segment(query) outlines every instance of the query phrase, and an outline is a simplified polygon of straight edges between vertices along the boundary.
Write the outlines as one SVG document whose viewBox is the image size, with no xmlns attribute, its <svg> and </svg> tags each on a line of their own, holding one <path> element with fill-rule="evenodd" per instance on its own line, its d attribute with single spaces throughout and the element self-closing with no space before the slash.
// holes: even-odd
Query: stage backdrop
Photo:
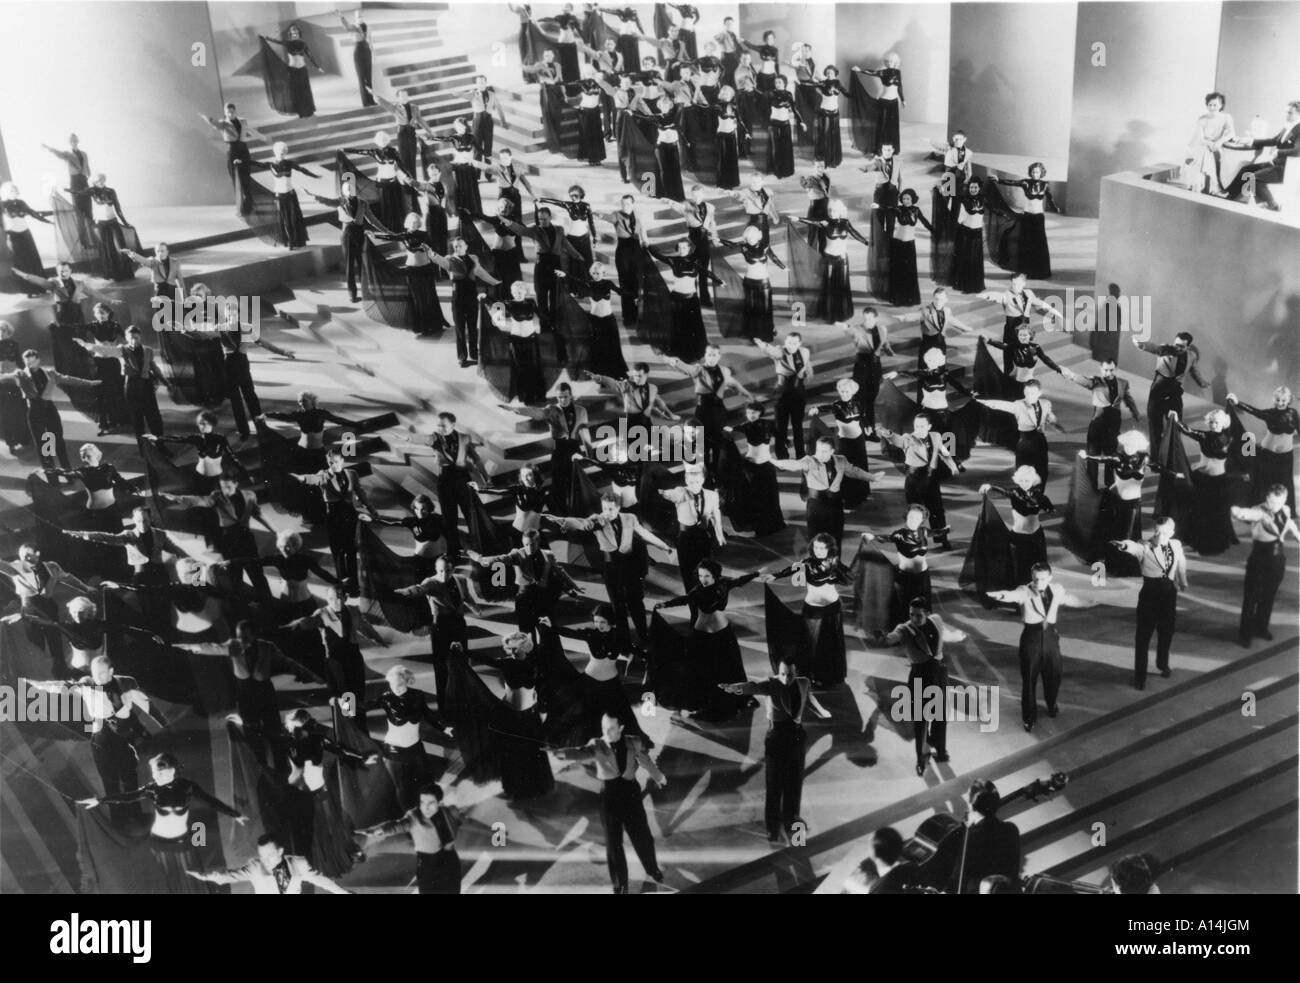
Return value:
<svg viewBox="0 0 1300 983">
<path fill-rule="evenodd" d="M 1101 178 L 1108 174 L 1183 160 L 1197 118 L 1204 110 L 1204 95 L 1214 88 L 1221 8 L 1220 2 L 1160 3 L 1125 2 L 1080 2 L 1074 49 L 1073 111 L 1070 120 L 1067 211 L 1072 215 L 1097 216 Z"/>
<path fill-rule="evenodd" d="M 1066 159 L 1069 147 L 1077 3 L 960 3 L 951 5 L 951 39 L 948 128 L 965 130 L 973 153 L 1022 155 L 1034 158 Z"/>
<path fill-rule="evenodd" d="M 44 143 L 64 149 L 69 132 L 77 132 L 93 169 L 103 171 L 120 195 L 128 220 L 134 206 L 209 205 L 229 202 L 230 190 L 223 153 L 196 112 L 219 113 L 221 94 L 206 3 L 83 2 L 61 3 L 29 2 L 4 7 L 5 22 L 16 31 L 0 61 L 0 121 L 11 175 L 33 207 L 43 206 L 42 186 L 48 177 L 67 184 L 66 166 L 40 147 Z M 193 65 L 191 44 L 206 44 L 206 65 Z"/>
<path fill-rule="evenodd" d="M 1220 403 L 1229 391 L 1256 405 L 1268 402 L 1271 390 L 1280 383 L 1295 386 L 1300 378 L 1300 229 L 1274 215 L 1143 179 L 1131 171 L 1102 179 L 1096 293 L 1103 297 L 1115 287 L 1122 297 L 1151 297 L 1151 341 L 1168 344 L 1179 330 L 1191 331 L 1201 354 L 1202 373 L 1212 389 L 1189 391 Z M 1121 332 L 1086 337 L 1095 357 L 1117 351 L 1122 368 L 1149 376 L 1154 364 L 1150 356 L 1135 350 L 1127 333 Z"/>
<path fill-rule="evenodd" d="M 1223 2 L 1215 90 L 1223 92 L 1227 98 L 1227 110 L 1233 117 L 1239 132 L 1245 131 L 1256 114 L 1267 121 L 1273 133 L 1283 124 L 1287 102 L 1300 98 L 1300 88 L 1295 71 L 1282 69 L 1295 64 L 1297 40 L 1300 36 L 1300 2 L 1257 2 Z"/>
</svg>

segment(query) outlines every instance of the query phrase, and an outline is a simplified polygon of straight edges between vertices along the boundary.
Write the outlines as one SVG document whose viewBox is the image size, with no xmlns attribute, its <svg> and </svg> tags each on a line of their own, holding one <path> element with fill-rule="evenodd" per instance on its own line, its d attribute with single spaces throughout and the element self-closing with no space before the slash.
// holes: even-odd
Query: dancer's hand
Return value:
<svg viewBox="0 0 1300 983">
<path fill-rule="evenodd" d="M 85 799 L 77 800 L 77 804 L 81 805 L 87 809 L 94 809 L 100 805 L 100 799 L 95 797 Z"/>
</svg>

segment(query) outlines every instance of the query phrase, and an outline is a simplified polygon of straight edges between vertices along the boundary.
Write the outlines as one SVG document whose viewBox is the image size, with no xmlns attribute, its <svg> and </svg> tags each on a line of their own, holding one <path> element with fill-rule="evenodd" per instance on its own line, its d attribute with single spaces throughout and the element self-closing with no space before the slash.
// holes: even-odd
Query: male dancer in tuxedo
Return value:
<svg viewBox="0 0 1300 983">
<path fill-rule="evenodd" d="M 1156 666 L 1163 678 L 1170 677 L 1169 655 L 1176 624 L 1176 595 L 1187 588 L 1186 560 L 1181 542 L 1174 538 L 1175 522 L 1171 516 L 1155 516 L 1155 535 L 1141 543 L 1129 540 L 1112 541 L 1112 545 L 1139 559 L 1143 583 L 1138 596 L 1135 644 L 1135 689 L 1144 690 L 1147 675 L 1149 646 L 1153 632 L 1157 637 Z"/>
</svg>

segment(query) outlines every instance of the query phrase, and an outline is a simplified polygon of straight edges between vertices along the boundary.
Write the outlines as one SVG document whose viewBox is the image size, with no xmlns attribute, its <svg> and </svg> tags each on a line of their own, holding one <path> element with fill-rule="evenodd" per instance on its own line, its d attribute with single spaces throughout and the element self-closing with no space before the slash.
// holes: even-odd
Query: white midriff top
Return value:
<svg viewBox="0 0 1300 983">
<path fill-rule="evenodd" d="M 396 163 L 389 161 L 379 163 L 376 172 L 377 180 L 382 181 L 392 181 L 397 179 L 397 168 Z"/>
<path fill-rule="evenodd" d="M 106 222 L 115 220 L 116 216 L 113 208 L 111 204 L 106 202 L 92 201 L 92 212 L 93 220 L 97 222 Z"/>
<path fill-rule="evenodd" d="M 414 746 L 419 742 L 419 722 L 415 721 L 399 724 L 389 721 L 384 743 L 396 748 L 406 748 Z"/>
<path fill-rule="evenodd" d="M 767 263 L 765 262 L 747 263 L 746 266 L 745 278 L 753 280 L 765 281 L 768 280 L 768 272 Z"/>
<path fill-rule="evenodd" d="M 830 605 L 839 601 L 839 592 L 834 584 L 810 585 L 806 589 L 805 603 L 815 607 L 821 607 Z"/>
<path fill-rule="evenodd" d="M 847 255 L 848 247 L 848 238 L 839 238 L 835 239 L 827 238 L 824 251 L 825 255 L 835 257 L 843 257 Z"/>
<path fill-rule="evenodd" d="M 273 190 L 275 194 L 285 194 L 293 191 L 291 180 L 287 174 L 283 176 L 273 176 Z"/>
</svg>

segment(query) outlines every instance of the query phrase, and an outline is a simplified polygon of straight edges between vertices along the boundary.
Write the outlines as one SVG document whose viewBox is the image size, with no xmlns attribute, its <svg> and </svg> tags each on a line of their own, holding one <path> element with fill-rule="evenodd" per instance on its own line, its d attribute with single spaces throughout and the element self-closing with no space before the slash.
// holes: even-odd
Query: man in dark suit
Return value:
<svg viewBox="0 0 1300 983">
<path fill-rule="evenodd" d="M 872 839 L 872 853 L 879 875 L 868 890 L 868 894 L 899 894 L 912 893 L 909 889 L 918 887 L 920 882 L 918 868 L 910 861 L 903 860 L 903 838 L 893 827 L 885 827 L 876 831 Z"/>
<path fill-rule="evenodd" d="M 1300 136 L 1300 99 L 1288 104 L 1285 124 L 1274 137 L 1247 141 L 1233 141 L 1223 145 L 1230 149 L 1251 149 L 1258 150 L 1269 147 L 1277 148 L 1273 161 L 1245 165 L 1226 190 L 1227 196 L 1231 198 L 1239 197 L 1250 182 L 1254 187 L 1254 193 L 1261 204 L 1276 210 L 1277 206 L 1268 185 L 1284 181 L 1288 158 L 1300 156 L 1300 148 L 1297 144 Z"/>
<path fill-rule="evenodd" d="M 1001 805 L 1001 798 L 993 783 L 978 779 L 972 785 L 968 796 L 973 809 L 982 817 L 969 830 L 966 846 L 961 893 L 979 893 L 980 882 L 987 877 L 1001 875 L 1019 884 L 1021 861 L 1020 832 L 1015 824 L 998 818 L 997 813 Z"/>
</svg>

